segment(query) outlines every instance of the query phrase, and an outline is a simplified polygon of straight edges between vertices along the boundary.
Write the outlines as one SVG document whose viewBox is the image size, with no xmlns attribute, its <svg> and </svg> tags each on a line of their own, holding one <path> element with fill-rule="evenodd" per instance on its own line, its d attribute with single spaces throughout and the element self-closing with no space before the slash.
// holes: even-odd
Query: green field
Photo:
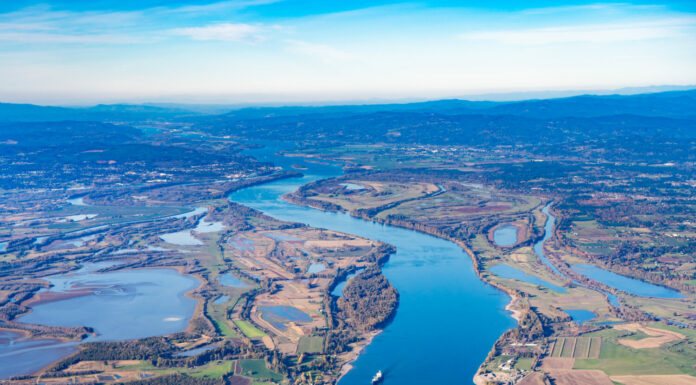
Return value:
<svg viewBox="0 0 696 385">
<path fill-rule="evenodd" d="M 236 325 L 242 332 L 246 336 L 250 338 L 258 338 L 266 336 L 266 334 L 249 323 L 249 322 L 241 320 L 234 320 Z"/>
<path fill-rule="evenodd" d="M 696 361 L 696 349 L 694 349 L 696 331 L 686 330 L 657 323 L 650 326 L 679 332 L 687 336 L 688 340 L 667 343 L 658 348 L 634 349 L 617 343 L 617 338 L 628 338 L 634 333 L 612 329 L 605 329 L 588 335 L 603 337 L 599 359 L 584 359 L 576 358 L 574 369 L 599 369 L 610 375 L 639 375 L 662 374 L 683 374 L 696 375 L 696 370 L 693 366 Z"/>
<path fill-rule="evenodd" d="M 267 368 L 264 360 L 258 359 L 253 359 L 251 360 L 240 360 L 239 362 L 242 367 L 242 375 L 252 378 L 259 379 L 266 379 L 275 381 L 279 381 L 283 380 L 283 376 Z"/>
<path fill-rule="evenodd" d="M 323 337 L 317 337 L 319 336 L 311 337 L 303 336 L 300 340 L 298 345 L 297 352 L 298 354 L 305 353 L 313 354 L 316 353 L 323 353 L 323 349 L 324 341 Z"/>
<path fill-rule="evenodd" d="M 531 370 L 531 367 L 533 362 L 533 358 L 530 358 L 520 357 L 515 364 L 514 367 L 515 368 L 519 370 Z"/>
<path fill-rule="evenodd" d="M 224 375 L 232 371 L 234 361 L 215 361 L 208 364 L 191 370 L 192 371 L 187 372 L 190 376 L 200 378 L 200 377 L 215 378 L 220 378 Z"/>
</svg>

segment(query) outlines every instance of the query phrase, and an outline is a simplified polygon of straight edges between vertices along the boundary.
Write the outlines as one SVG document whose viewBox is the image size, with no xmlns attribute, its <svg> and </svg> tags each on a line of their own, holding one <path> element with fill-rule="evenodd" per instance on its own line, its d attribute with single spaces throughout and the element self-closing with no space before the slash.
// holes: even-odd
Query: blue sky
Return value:
<svg viewBox="0 0 696 385">
<path fill-rule="evenodd" d="M 160 101 L 209 103 L 315 102 L 426 99 L 467 96 L 472 94 L 559 90 L 589 90 L 658 85 L 696 85 L 696 1 L 610 3 L 557 1 L 350 1 L 244 0 L 219 1 L 105 0 L 75 0 L 47 1 L 15 0 L 0 3 L 0 101 L 57 104 Z"/>
</svg>

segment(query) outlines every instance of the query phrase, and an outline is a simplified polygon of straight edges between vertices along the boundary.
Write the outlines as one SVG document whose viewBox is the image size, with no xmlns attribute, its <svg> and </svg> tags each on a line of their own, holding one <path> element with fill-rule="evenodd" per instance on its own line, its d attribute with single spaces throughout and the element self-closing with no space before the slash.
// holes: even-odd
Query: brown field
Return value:
<svg viewBox="0 0 696 385">
<path fill-rule="evenodd" d="M 648 335 L 653 336 L 639 340 L 619 339 L 618 342 L 623 345 L 636 349 L 653 348 L 658 348 L 663 344 L 669 342 L 683 339 L 686 337 L 679 333 L 661 329 L 652 328 L 635 323 L 631 324 L 617 325 L 613 327 L 619 330 L 634 331 L 640 331 Z"/>
<path fill-rule="evenodd" d="M 696 377 L 685 375 L 643 375 L 639 376 L 612 376 L 610 379 L 623 385 L 667 385 L 665 384 L 674 385 L 696 385 Z"/>
<path fill-rule="evenodd" d="M 559 385 L 614 385 L 610 378 L 603 372 L 599 370 L 558 370 L 548 372 L 548 376 L 552 379 L 554 384 Z"/>
<path fill-rule="evenodd" d="M 566 370 L 570 370 L 573 368 L 575 360 L 572 358 L 565 358 L 547 357 L 542 360 L 541 368 L 543 371 Z"/>
<path fill-rule="evenodd" d="M 561 354 L 562 357 L 574 357 L 575 346 L 576 344 L 577 338 L 565 338 L 565 342 L 562 349 Z"/>
<path fill-rule="evenodd" d="M 533 372 L 528 375 L 518 382 L 518 385 L 545 385 L 545 384 L 542 378 L 542 374 L 537 372 Z"/>
</svg>

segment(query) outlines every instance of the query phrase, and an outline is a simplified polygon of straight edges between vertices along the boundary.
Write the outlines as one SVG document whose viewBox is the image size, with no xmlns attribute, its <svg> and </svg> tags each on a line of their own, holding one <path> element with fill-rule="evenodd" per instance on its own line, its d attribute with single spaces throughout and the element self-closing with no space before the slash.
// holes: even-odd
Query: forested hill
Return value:
<svg viewBox="0 0 696 385">
<path fill-rule="evenodd" d="M 696 90 L 630 95 L 586 95 L 564 98 L 527 100 L 512 102 L 472 101 L 453 99 L 413 103 L 352 105 L 265 107 L 234 108 L 230 106 L 226 112 L 224 105 L 149 104 L 141 105 L 123 104 L 101 105 L 89 107 L 58 107 L 23 104 L 0 103 L 0 122 L 23 121 L 51 121 L 68 120 L 117 121 L 160 120 L 164 119 L 218 121 L 222 120 L 233 121 L 317 115 L 325 117 L 342 118 L 353 115 L 364 115 L 382 112 L 405 112 L 444 115 L 510 115 L 544 119 L 566 117 L 595 117 L 613 115 L 632 115 L 680 118 L 696 118 Z"/>
</svg>

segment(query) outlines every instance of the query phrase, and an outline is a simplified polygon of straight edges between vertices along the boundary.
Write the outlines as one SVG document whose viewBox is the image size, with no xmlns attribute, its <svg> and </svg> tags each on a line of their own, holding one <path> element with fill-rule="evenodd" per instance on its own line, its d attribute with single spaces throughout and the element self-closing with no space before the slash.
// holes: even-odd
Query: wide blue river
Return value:
<svg viewBox="0 0 696 385">
<path fill-rule="evenodd" d="M 484 283 L 475 275 L 470 257 L 454 243 L 409 230 L 374 223 L 354 218 L 346 214 L 325 212 L 292 204 L 281 199 L 282 195 L 316 179 L 340 175 L 340 169 L 294 159 L 274 157 L 267 151 L 248 151 L 250 155 L 282 165 L 299 164 L 307 168 L 305 177 L 282 180 L 241 190 L 230 195 L 230 200 L 252 207 L 278 219 L 304 223 L 317 227 L 335 230 L 386 242 L 396 246 L 397 251 L 383 268 L 384 274 L 400 293 L 400 303 L 395 319 L 369 345 L 354 364 L 354 368 L 340 381 L 340 385 L 365 385 L 379 369 L 385 372 L 385 384 L 437 384 L 441 385 L 472 383 L 473 376 L 496 340 L 504 331 L 517 325 L 503 308 L 509 300 L 505 294 Z"/>
</svg>

